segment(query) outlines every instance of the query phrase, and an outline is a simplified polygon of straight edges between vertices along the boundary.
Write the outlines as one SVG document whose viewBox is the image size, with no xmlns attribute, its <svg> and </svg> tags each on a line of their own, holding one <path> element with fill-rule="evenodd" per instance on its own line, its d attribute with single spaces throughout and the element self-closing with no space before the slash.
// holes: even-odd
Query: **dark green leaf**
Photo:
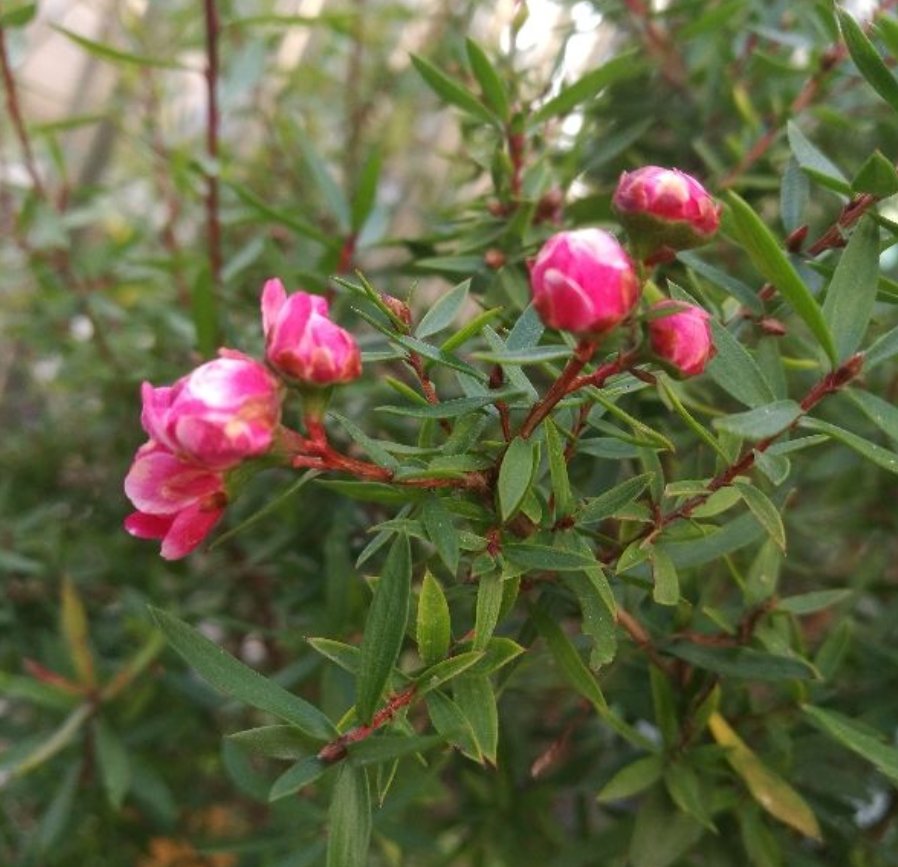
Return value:
<svg viewBox="0 0 898 867">
<path fill-rule="evenodd" d="M 629 864 L 633 867 L 669 867 L 696 844 L 704 832 L 702 826 L 691 817 L 676 810 L 661 791 L 655 791 L 643 800 L 637 814 L 629 849 Z"/>
<path fill-rule="evenodd" d="M 480 577 L 477 596 L 473 646 L 475 650 L 481 651 L 486 647 L 498 622 L 503 596 L 503 584 L 499 572 L 488 572 Z"/>
<path fill-rule="evenodd" d="M 437 496 L 424 501 L 421 512 L 421 520 L 429 538 L 436 548 L 441 560 L 453 576 L 457 572 L 460 553 L 459 535 L 454 523 L 452 515 Z"/>
<path fill-rule="evenodd" d="M 383 467 L 392 471 L 398 470 L 400 466 L 399 461 L 392 455 L 378 442 L 372 439 L 352 421 L 335 412 L 329 412 L 328 416 L 335 419 L 347 433 L 365 452 L 374 462 Z"/>
<path fill-rule="evenodd" d="M 852 190 L 857 194 L 867 193 L 882 198 L 888 197 L 898 192 L 898 171 L 893 163 L 877 149 L 862 165 L 852 181 Z"/>
<path fill-rule="evenodd" d="M 278 777 L 272 786 L 269 793 L 269 801 L 276 801 L 294 794 L 320 777 L 330 766 L 319 760 L 316 755 L 312 755 L 302 759 Z"/>
<path fill-rule="evenodd" d="M 829 285 L 823 307 L 823 314 L 836 345 L 838 359 L 842 362 L 857 350 L 866 332 L 876 298 L 879 269 L 879 231 L 872 219 L 862 219 L 850 239 L 846 248 L 842 254 Z"/>
<path fill-rule="evenodd" d="M 730 192 L 729 197 L 732 219 L 737 235 L 758 271 L 771 282 L 804 321 L 832 362 L 836 361 L 835 347 L 819 306 L 770 231 L 748 204 L 737 194 Z"/>
<path fill-rule="evenodd" d="M 445 738 L 441 735 L 414 736 L 394 734 L 388 734 L 368 738 L 348 747 L 348 753 L 354 763 L 363 765 L 368 764 L 388 762 L 408 755 L 422 753 L 445 743 Z"/>
<path fill-rule="evenodd" d="M 845 392 L 870 420 L 894 441 L 898 441 L 898 407 L 870 392 L 858 389 L 849 389 Z"/>
<path fill-rule="evenodd" d="M 103 720 L 97 720 L 95 727 L 95 741 L 97 758 L 105 792 L 113 809 L 118 811 L 131 783 L 131 769 L 127 750 L 120 738 Z"/>
<path fill-rule="evenodd" d="M 488 762 L 495 764 L 498 746 L 498 714 L 495 695 L 489 678 L 485 676 L 467 674 L 453 680 L 453 691 L 455 702 L 468 722 L 480 752 Z"/>
<path fill-rule="evenodd" d="M 707 370 L 712 379 L 729 394 L 745 405 L 754 408 L 767 404 L 775 400 L 775 396 L 754 358 L 749 352 L 727 329 L 712 318 L 711 327 L 717 353 L 708 366 Z"/>
<path fill-rule="evenodd" d="M 229 740 L 254 754 L 276 759 L 297 760 L 307 756 L 311 751 L 315 751 L 318 745 L 294 726 L 286 725 L 269 725 L 233 733 L 227 736 Z"/>
<path fill-rule="evenodd" d="M 423 339 L 437 333 L 450 326 L 455 319 L 467 298 L 471 283 L 469 278 L 454 287 L 448 292 L 439 298 L 429 309 L 415 330 L 415 337 Z"/>
<path fill-rule="evenodd" d="M 370 795 L 366 771 L 349 763 L 342 763 L 333 792 L 328 818 L 329 832 L 326 867 L 366 867 L 369 863 L 368 855 L 372 824 Z"/>
<path fill-rule="evenodd" d="M 804 705 L 803 710 L 816 727 L 872 764 L 894 783 L 898 785 L 898 749 L 891 745 L 875 737 L 859 726 L 851 719 L 839 713 L 810 705 Z"/>
<path fill-rule="evenodd" d="M 653 593 L 654 601 L 661 605 L 673 606 L 678 604 L 680 596 L 679 587 L 679 581 L 676 568 L 671 558 L 663 549 L 653 547 L 649 556 L 652 564 L 652 570 L 654 582 Z"/>
<path fill-rule="evenodd" d="M 652 477 L 652 473 L 646 473 L 627 480 L 602 494 L 597 497 L 586 500 L 577 518 L 578 525 L 586 525 L 600 521 L 612 516 L 636 499 L 647 487 Z"/>
<path fill-rule="evenodd" d="M 683 641 L 677 641 L 666 645 L 663 650 L 698 667 L 729 677 L 768 681 L 776 681 L 788 679 L 812 680 L 818 678 L 818 674 L 812 665 L 802 658 L 777 655 L 743 647 L 726 647 L 701 645 Z"/>
<path fill-rule="evenodd" d="M 547 419 L 544 427 L 545 431 L 552 488 L 555 504 L 555 511 L 556 519 L 566 516 L 572 512 L 574 507 L 574 502 L 567 471 L 567 463 L 564 452 L 564 442 L 555 424 L 551 419 Z"/>
<path fill-rule="evenodd" d="M 645 790 L 659 780 L 663 774 L 664 761 L 662 755 L 649 755 L 638 759 L 618 771 L 603 787 L 597 795 L 597 799 L 604 803 L 627 799 Z"/>
<path fill-rule="evenodd" d="M 444 659 L 429 668 L 416 677 L 417 695 L 421 696 L 437 688 L 466 671 L 475 674 L 483 672 L 473 670 L 475 666 L 484 660 L 484 652 L 478 650 L 461 652 L 449 658 Z"/>
<path fill-rule="evenodd" d="M 376 708 L 401 648 L 408 616 L 411 581 L 411 557 L 408 537 L 401 533 L 394 541 L 387 556 L 380 578 L 376 585 L 363 636 L 356 688 L 356 706 L 359 717 L 365 723 L 369 722 Z"/>
<path fill-rule="evenodd" d="M 840 603 L 852 595 L 852 591 L 847 589 L 814 591 L 780 599 L 776 605 L 776 611 L 785 611 L 800 616 L 816 612 Z"/>
<path fill-rule="evenodd" d="M 150 607 L 151 614 L 173 648 L 214 688 L 249 705 L 266 711 L 296 726 L 311 737 L 326 740 L 335 733 L 332 723 L 322 712 L 304 700 L 288 692 L 272 680 L 268 679 L 236 659 L 188 625 L 167 612 Z"/>
<path fill-rule="evenodd" d="M 888 450 L 857 435 L 820 419 L 806 417 L 801 420 L 801 427 L 827 434 L 846 445 L 868 460 L 892 473 L 898 473 L 898 454 Z"/>
<path fill-rule="evenodd" d="M 451 627 L 450 612 L 445 596 L 439 583 L 430 573 L 426 571 L 419 596 L 416 629 L 416 637 L 419 654 L 426 665 L 434 665 L 444 658 L 448 651 L 451 639 Z"/>
<path fill-rule="evenodd" d="M 519 566 L 529 569 L 551 571 L 577 571 L 589 569 L 596 565 L 595 558 L 576 551 L 570 551 L 534 543 L 510 543 L 503 546 L 503 554 L 510 561 Z"/>
<path fill-rule="evenodd" d="M 843 37 L 856 67 L 861 74 L 878 94 L 891 106 L 893 110 L 898 111 L 898 82 L 881 58 L 872 43 L 863 30 L 849 13 L 837 7 L 836 11 Z"/>
<path fill-rule="evenodd" d="M 376 407 L 377 411 L 415 418 L 428 419 L 455 418 L 491 405 L 498 401 L 517 395 L 518 391 L 511 389 L 500 389 L 486 395 L 458 398 L 446 400 L 434 405 L 419 406 L 384 406 Z"/>
<path fill-rule="evenodd" d="M 571 349 L 566 346 L 550 346 L 536 346 L 518 350 L 509 350 L 500 352 L 486 351 L 473 353 L 473 357 L 485 362 L 503 365 L 516 366 L 522 366 L 532 364 L 537 364 L 568 359 L 571 355 Z"/>
<path fill-rule="evenodd" d="M 733 481 L 733 486 L 738 492 L 748 507 L 781 550 L 785 551 L 786 543 L 785 531 L 780 513 L 776 507 L 765 494 L 752 484 L 738 481 Z"/>
<path fill-rule="evenodd" d="M 480 85 L 486 103 L 502 120 L 507 120 L 509 115 L 509 100 L 502 79 L 491 63 L 483 49 L 469 37 L 465 42 L 468 59 L 475 77 Z"/>
</svg>

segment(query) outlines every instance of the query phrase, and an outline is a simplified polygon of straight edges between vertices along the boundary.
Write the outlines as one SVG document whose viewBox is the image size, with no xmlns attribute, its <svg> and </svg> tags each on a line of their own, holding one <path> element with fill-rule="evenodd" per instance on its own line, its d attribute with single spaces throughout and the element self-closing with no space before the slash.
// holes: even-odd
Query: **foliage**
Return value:
<svg viewBox="0 0 898 867">
<path fill-rule="evenodd" d="M 47 124 L 30 119 L 15 62 L 42 19 L 27 2 L 0 11 L 0 51 L 11 122 L 2 127 L 2 401 L 0 716 L 0 862 L 25 865 L 416 865 L 755 865 L 898 864 L 896 708 L 893 476 L 898 470 L 894 356 L 898 354 L 895 196 L 898 18 L 888 7 L 864 23 L 829 5 L 738 0 L 556 4 L 519 3 L 505 19 L 491 4 L 463 3 L 428 17 L 414 4 L 359 1 L 303 18 L 272 3 L 124 3 L 103 39 L 60 28 L 57 33 L 115 81 L 107 100 Z M 343 465 L 247 466 L 224 527 L 203 551 L 175 565 L 122 532 L 121 480 L 138 443 L 138 383 L 169 383 L 224 344 L 261 356 L 258 290 L 269 276 L 331 297 L 335 317 L 360 339 L 365 373 L 335 393 L 325 426 Z M 621 329 L 583 359 L 583 341 L 544 327 L 529 302 L 527 262 L 559 227 L 600 226 L 619 232 L 610 203 L 619 172 L 652 163 L 694 172 L 725 205 L 719 237 L 654 269 L 643 295 L 697 303 L 710 312 L 717 354 L 703 375 L 681 381 L 638 352 L 638 326 Z M 564 61 L 593 29 L 605 47 L 573 74 Z M 540 7 L 558 11 L 557 30 L 526 47 Z M 301 428 L 300 402 L 291 400 L 284 423 Z"/>
</svg>

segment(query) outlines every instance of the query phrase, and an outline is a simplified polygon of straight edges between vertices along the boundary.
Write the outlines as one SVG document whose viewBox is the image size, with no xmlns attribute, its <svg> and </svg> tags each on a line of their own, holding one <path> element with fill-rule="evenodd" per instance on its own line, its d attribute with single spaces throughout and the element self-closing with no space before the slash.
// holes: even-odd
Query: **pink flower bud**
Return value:
<svg viewBox="0 0 898 867">
<path fill-rule="evenodd" d="M 655 166 L 646 166 L 629 173 L 623 173 L 613 197 L 612 203 L 636 248 L 645 259 L 666 250 L 672 256 L 675 252 L 704 244 L 715 234 L 719 226 L 720 210 L 713 199 L 698 181 L 689 175 L 676 169 L 667 169 Z"/>
<path fill-rule="evenodd" d="M 200 366 L 170 387 L 154 387 L 148 383 L 142 385 L 143 408 L 141 422 L 148 435 L 177 456 L 210 469 L 228 469 L 247 458 L 265 453 L 271 445 L 280 415 L 281 397 L 277 380 L 263 365 L 236 351 L 220 350 L 221 357 Z"/>
<path fill-rule="evenodd" d="M 280 279 L 270 279 L 265 284 L 262 296 L 263 328 L 266 340 L 267 357 L 270 364 L 285 376 L 315 386 L 326 386 L 351 381 L 361 374 L 361 358 L 358 346 L 352 335 L 329 319 L 329 305 L 325 298 L 298 291 L 288 297 Z"/>
<path fill-rule="evenodd" d="M 227 500 L 223 474 L 182 460 L 151 439 L 138 450 L 124 483 L 125 493 L 137 509 L 124 522 L 125 529 L 137 538 L 162 539 L 161 554 L 164 559 L 180 559 L 195 549 L 208 534 L 223 513 Z"/>
<path fill-rule="evenodd" d="M 640 285 L 632 261 L 611 234 L 599 229 L 591 228 L 559 233 L 549 238 L 539 252 L 531 268 L 531 282 L 534 304 L 542 320 L 549 326 L 579 334 L 601 334 L 612 329 L 628 316 L 639 299 Z"/>
<path fill-rule="evenodd" d="M 673 300 L 665 300 L 651 306 L 651 313 L 671 309 L 679 312 L 658 316 L 649 322 L 649 331 L 652 350 L 663 361 L 685 376 L 699 375 L 716 352 L 709 323 L 710 316 L 706 311 L 696 306 Z"/>
</svg>

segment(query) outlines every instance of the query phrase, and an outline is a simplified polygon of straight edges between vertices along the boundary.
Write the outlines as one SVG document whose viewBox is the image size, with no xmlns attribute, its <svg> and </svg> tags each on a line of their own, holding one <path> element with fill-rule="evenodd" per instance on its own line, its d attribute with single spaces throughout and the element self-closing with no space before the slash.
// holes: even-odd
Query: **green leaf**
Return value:
<svg viewBox="0 0 898 867">
<path fill-rule="evenodd" d="M 349 763 L 342 764 L 334 789 L 328 816 L 329 832 L 326 867 L 365 867 L 369 864 L 368 855 L 372 824 L 370 795 L 366 771 Z"/>
<path fill-rule="evenodd" d="M 191 291 L 191 313 L 196 336 L 197 347 L 202 357 L 211 358 L 215 354 L 219 341 L 219 330 L 217 304 L 214 285 L 211 274 L 208 268 L 204 267 L 199 273 L 193 284 Z"/>
<path fill-rule="evenodd" d="M 434 728 L 448 740 L 476 761 L 481 762 L 483 757 L 474 736 L 473 730 L 470 722 L 457 704 L 440 691 L 436 690 L 427 695 L 426 702 L 429 716 Z"/>
<path fill-rule="evenodd" d="M 439 497 L 431 497 L 422 503 L 421 517 L 422 523 L 429 538 L 436 548 L 440 558 L 453 576 L 457 573 L 460 553 L 459 535 L 454 523 L 452 515 Z"/>
<path fill-rule="evenodd" d="M 484 105 L 462 85 L 422 58 L 411 54 L 411 61 L 418 72 L 435 93 L 448 103 L 452 104 L 482 121 L 488 124 L 499 127 L 501 123 L 498 117 Z"/>
<path fill-rule="evenodd" d="M 525 652 L 525 648 L 510 638 L 494 636 L 490 639 L 481 659 L 473 665 L 469 673 L 479 675 L 488 675 L 503 667 L 512 660 Z"/>
<path fill-rule="evenodd" d="M 276 779 L 269 792 L 268 798 L 271 803 L 294 794 L 320 777 L 330 766 L 321 761 L 316 755 L 311 755 L 300 760 Z"/>
<path fill-rule="evenodd" d="M 791 305 L 797 314 L 803 319 L 832 362 L 837 358 L 834 344 L 819 306 L 770 231 L 748 204 L 733 191 L 728 194 L 733 224 L 737 235 L 756 268 L 780 293 Z"/>
<path fill-rule="evenodd" d="M 304 700 L 288 692 L 276 683 L 240 662 L 187 624 L 165 611 L 150 606 L 151 614 L 173 648 L 214 688 L 251 706 L 268 712 L 296 726 L 311 737 L 326 741 L 336 733 L 329 719 L 319 710 Z"/>
<path fill-rule="evenodd" d="M 849 389 L 844 392 L 864 413 L 869 419 L 893 441 L 898 441 L 898 407 L 872 393 L 858 389 Z"/>
<path fill-rule="evenodd" d="M 726 272 L 720 270 L 702 260 L 697 254 L 691 251 L 682 251 L 677 254 L 677 258 L 691 270 L 708 280 L 712 285 L 717 286 L 739 301 L 755 314 L 764 314 L 764 304 L 751 287 Z"/>
<path fill-rule="evenodd" d="M 518 350 L 494 351 L 484 351 L 472 353 L 472 357 L 485 362 L 503 365 L 516 366 L 523 366 L 533 364 L 539 364 L 568 359 L 571 355 L 571 349 L 566 346 L 536 346 Z"/>
<path fill-rule="evenodd" d="M 660 779 L 663 773 L 664 765 L 664 758 L 660 755 L 649 755 L 640 758 L 618 771 L 602 788 L 596 797 L 600 802 L 605 803 L 627 799 L 647 789 Z"/>
<path fill-rule="evenodd" d="M 87 616 L 81 598 L 71 578 L 67 575 L 63 580 L 61 591 L 61 612 L 60 623 L 62 635 L 79 683 L 86 687 L 93 687 L 96 683 L 96 676 L 92 651 L 90 647 Z"/>
<path fill-rule="evenodd" d="M 849 188 L 848 181 L 840 169 L 814 145 L 808 140 L 794 121 L 789 121 L 787 125 L 787 135 L 791 149 L 799 165 L 827 186 L 842 192 L 847 192 Z"/>
<path fill-rule="evenodd" d="M 484 660 L 485 652 L 477 650 L 461 652 L 449 658 L 444 659 L 427 669 L 416 677 L 417 695 L 422 696 L 467 671 L 473 674 L 483 673 L 473 668 Z"/>
<path fill-rule="evenodd" d="M 802 709 L 816 727 L 875 766 L 883 774 L 898 786 L 898 749 L 873 736 L 854 721 L 840 713 L 805 704 Z"/>
<path fill-rule="evenodd" d="M 242 185 L 229 180 L 223 179 L 224 183 L 237 195 L 239 199 L 269 221 L 277 223 L 290 229 L 297 234 L 312 239 L 327 247 L 338 247 L 340 242 L 337 235 L 329 235 L 312 223 L 308 223 L 297 217 L 294 213 L 281 210 L 270 205 L 250 190 Z"/>
<path fill-rule="evenodd" d="M 665 770 L 664 775 L 665 784 L 670 797 L 680 810 L 694 818 L 710 831 L 717 831 L 706 806 L 709 793 L 702 791 L 701 781 L 693 768 L 682 759 L 673 761 Z"/>
<path fill-rule="evenodd" d="M 322 637 L 307 637 L 306 641 L 315 651 L 334 663 L 344 670 L 351 674 L 356 675 L 358 671 L 361 656 L 361 652 L 359 647 L 335 640 Z"/>
<path fill-rule="evenodd" d="M 354 763 L 361 765 L 388 762 L 409 755 L 422 753 L 445 743 L 447 739 L 442 735 L 430 735 L 420 736 L 397 734 L 386 734 L 372 737 L 348 746 L 348 753 Z"/>
<path fill-rule="evenodd" d="M 95 725 L 95 739 L 96 753 L 101 777 L 106 794 L 113 809 L 118 811 L 131 784 L 131 769 L 127 749 L 117 734 L 102 720 L 98 719 Z"/>
<path fill-rule="evenodd" d="M 467 56 L 475 77 L 480 85 L 486 104 L 503 120 L 507 120 L 509 116 L 509 101 L 502 78 L 493 66 L 484 51 L 474 40 L 468 38 L 465 40 Z"/>
<path fill-rule="evenodd" d="M 336 420 L 347 433 L 365 452 L 374 462 L 383 467 L 392 471 L 397 471 L 400 467 L 399 461 L 392 455 L 378 442 L 374 440 L 350 420 L 339 414 L 332 411 L 327 415 Z"/>
<path fill-rule="evenodd" d="M 652 572 L 654 581 L 653 594 L 654 601 L 661 605 L 673 606 L 678 604 L 680 596 L 679 587 L 679 582 L 676 568 L 670 556 L 662 549 L 653 547 L 649 556 L 652 564 Z"/>
<path fill-rule="evenodd" d="M 455 319 L 467 298 L 471 283 L 469 278 L 454 287 L 448 292 L 439 298 L 429 309 L 415 330 L 415 337 L 423 339 L 437 333 L 450 326 Z"/>
<path fill-rule="evenodd" d="M 419 654 L 426 665 L 434 665 L 445 657 L 448 652 L 451 639 L 451 623 L 449 607 L 440 583 L 427 571 L 424 576 L 418 603 L 416 630 L 416 638 Z"/>
<path fill-rule="evenodd" d="M 361 647 L 361 655 L 356 686 L 356 708 L 361 721 L 367 724 L 371 720 L 401 648 L 408 616 L 411 581 L 411 558 L 409 541 L 406 535 L 400 534 L 393 542 L 376 586 L 366 622 Z"/>
<path fill-rule="evenodd" d="M 199 71 L 194 68 L 174 61 L 167 61 L 156 56 L 140 55 L 126 52 L 87 38 L 56 24 L 51 24 L 52 28 L 80 46 L 92 55 L 102 60 L 139 66 L 143 68 L 150 67 L 154 68 L 177 69 L 191 71 Z"/>
<path fill-rule="evenodd" d="M 881 58 L 873 44 L 863 30 L 849 13 L 837 7 L 836 12 L 844 40 L 853 61 L 858 70 L 871 86 L 894 110 L 898 112 L 898 82 Z"/>
<path fill-rule="evenodd" d="M 710 321 L 713 338 L 717 353 L 708 366 L 707 370 L 712 379 L 722 388 L 734 398 L 747 406 L 754 408 L 767 404 L 775 400 L 775 396 L 754 358 L 744 346 L 723 326 L 713 318 Z"/>
<path fill-rule="evenodd" d="M 823 315 L 835 341 L 839 361 L 843 361 L 853 354 L 860 345 L 868 326 L 876 299 L 879 270 L 879 231 L 874 221 L 866 218 L 860 221 L 840 258 L 828 288 L 823 306 Z"/>
<path fill-rule="evenodd" d="M 308 756 L 309 752 L 315 749 L 316 744 L 293 725 L 269 725 L 245 730 L 227 735 L 228 739 L 250 753 L 271 758 L 295 761 Z"/>
<path fill-rule="evenodd" d="M 798 403 L 790 400 L 783 400 L 755 408 L 746 412 L 734 414 L 715 419 L 711 422 L 716 428 L 746 439 L 758 440 L 773 436 L 785 430 L 801 416 L 802 410 Z"/>
<path fill-rule="evenodd" d="M 503 555 L 511 562 L 526 569 L 564 572 L 586 570 L 596 566 L 595 558 L 576 551 L 570 551 L 535 543 L 508 543 L 502 547 Z"/>
<path fill-rule="evenodd" d="M 450 352 L 463 345 L 473 337 L 479 335 L 487 324 L 494 319 L 499 318 L 504 311 L 504 307 L 496 307 L 485 310 L 473 317 L 442 343 L 440 347 L 441 351 Z"/>
<path fill-rule="evenodd" d="M 561 673 L 574 689 L 590 702 L 602 717 L 606 714 L 607 704 L 595 676 L 586 665 L 570 640 L 558 624 L 545 612 L 539 607 L 534 607 L 531 611 L 531 617 L 538 631 L 545 641 Z"/>
<path fill-rule="evenodd" d="M 582 572 L 565 573 L 563 577 L 564 582 L 576 595 L 582 616 L 581 630 L 593 641 L 589 664 L 593 670 L 597 670 L 613 661 L 617 650 L 617 638 L 615 630 L 616 605 L 611 588 L 600 566 L 596 563 L 594 567 Z"/>
<path fill-rule="evenodd" d="M 379 148 L 375 146 L 359 175 L 355 192 L 351 205 L 351 227 L 353 232 L 360 233 L 376 204 L 377 190 L 382 164 L 382 155 Z"/>
<path fill-rule="evenodd" d="M 298 147 L 312 180 L 320 193 L 341 234 L 349 233 L 351 224 L 349 205 L 343 192 L 331 173 L 330 169 L 317 151 L 308 135 L 294 124 L 291 140 Z"/>
<path fill-rule="evenodd" d="M 433 405 L 401 406 L 382 406 L 376 407 L 376 411 L 408 417 L 423 419 L 442 419 L 455 418 L 484 408 L 493 404 L 497 401 L 509 398 L 519 393 L 513 389 L 500 389 L 484 395 L 450 399 Z"/>
<path fill-rule="evenodd" d="M 551 419 L 547 419 L 544 425 L 545 430 L 552 490 L 554 496 L 556 520 L 571 513 L 574 507 L 574 501 L 567 470 L 567 463 L 564 452 L 564 443 L 556 425 Z"/>
<path fill-rule="evenodd" d="M 548 101 L 529 117 L 530 126 L 536 126 L 553 117 L 566 114 L 583 102 L 593 97 L 605 87 L 619 80 L 640 74 L 643 68 L 643 64 L 634 50 L 620 54 L 600 67 L 587 73 L 574 83 L 562 89 L 558 95 Z"/>
<path fill-rule="evenodd" d="M 645 473 L 625 481 L 594 498 L 586 500 L 577 517 L 577 525 L 586 525 L 598 522 L 614 515 L 637 498 L 645 489 L 653 477 L 653 473 Z"/>
<path fill-rule="evenodd" d="M 530 488 L 539 459 L 538 454 L 538 446 L 536 442 L 515 437 L 509 444 L 503 457 L 499 472 L 497 490 L 500 514 L 503 522 L 507 521 L 517 512 Z"/>
<path fill-rule="evenodd" d="M 643 800 L 637 814 L 629 849 L 629 866 L 634 867 L 670 867 L 697 843 L 703 833 L 703 827 L 691 817 L 675 809 L 662 792 L 656 790 Z"/>
<path fill-rule="evenodd" d="M 800 616 L 810 614 L 838 604 L 852 596 L 853 591 L 849 589 L 814 591 L 783 598 L 776 603 L 776 611 L 785 611 Z"/>
<path fill-rule="evenodd" d="M 24 26 L 30 22 L 35 16 L 37 9 L 37 3 L 18 3 L 0 12 L 0 28 L 12 28 Z"/>
<path fill-rule="evenodd" d="M 663 651 L 703 669 L 730 677 L 774 682 L 789 679 L 810 680 L 819 679 L 819 675 L 810 663 L 798 657 L 776 655 L 744 647 L 729 647 L 700 645 L 685 641 L 675 641 L 664 646 Z"/>
<path fill-rule="evenodd" d="M 818 840 L 822 839 L 820 828 L 814 813 L 805 801 L 789 784 L 763 764 L 757 756 L 747 746 L 719 713 L 715 711 L 709 719 L 709 729 L 719 745 L 726 748 L 727 761 L 745 782 L 750 792 L 759 805 L 774 817 L 806 836 Z"/>
<path fill-rule="evenodd" d="M 862 165 L 856 174 L 852 182 L 852 191 L 857 194 L 869 194 L 882 198 L 891 196 L 898 192 L 898 171 L 893 163 L 877 149 Z"/>
<path fill-rule="evenodd" d="M 866 371 L 894 357 L 898 352 L 898 326 L 879 336 L 874 342 L 866 351 L 864 355 L 864 370 Z"/>
<path fill-rule="evenodd" d="M 898 454 L 888 450 L 855 434 L 822 420 L 810 417 L 804 417 L 800 423 L 801 427 L 827 434 L 855 451 L 863 457 L 884 469 L 890 472 L 898 474 Z"/>
<path fill-rule="evenodd" d="M 475 650 L 481 651 L 486 647 L 498 622 L 503 598 L 503 584 L 499 572 L 488 572 L 480 577 L 477 595 L 473 646 Z"/>
<path fill-rule="evenodd" d="M 802 171 L 797 160 L 793 157 L 787 163 L 782 180 L 780 198 L 780 212 L 784 228 L 791 233 L 804 224 L 804 216 L 810 196 L 810 187 L 808 175 Z"/>
<path fill-rule="evenodd" d="M 786 545 L 785 529 L 778 509 L 765 494 L 752 484 L 738 481 L 734 481 L 732 485 L 738 492 L 748 507 L 781 550 L 785 551 Z"/>
<path fill-rule="evenodd" d="M 60 838 L 66 830 L 70 821 L 84 765 L 82 761 L 74 761 L 62 774 L 49 805 L 41 818 L 36 835 L 38 848 L 42 853 L 51 854 Z"/>
<path fill-rule="evenodd" d="M 487 761 L 495 765 L 498 746 L 498 716 L 495 693 L 488 677 L 467 674 L 453 681 L 453 693 L 455 702 L 468 722 L 479 750 Z"/>
</svg>

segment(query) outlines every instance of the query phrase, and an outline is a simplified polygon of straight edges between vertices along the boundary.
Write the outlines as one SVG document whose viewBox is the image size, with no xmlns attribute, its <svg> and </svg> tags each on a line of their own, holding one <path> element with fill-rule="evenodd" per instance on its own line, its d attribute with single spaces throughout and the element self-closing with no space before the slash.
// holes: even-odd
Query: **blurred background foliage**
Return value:
<svg viewBox="0 0 898 867">
<path fill-rule="evenodd" d="M 765 0 L 534 0 L 530 3 L 242 0 L 14 3 L 0 6 L 7 99 L 14 86 L 21 126 L 10 103 L 0 131 L 0 567 L 4 591 L 0 600 L 0 864 L 295 867 L 323 862 L 326 801 L 316 789 L 269 805 L 271 772 L 220 735 L 259 723 L 259 714 L 217 696 L 164 649 L 146 614 L 147 602 L 180 614 L 242 659 L 339 717 L 352 702 L 352 680 L 308 648 L 306 635 L 357 640 L 368 599 L 356 558 L 391 507 L 350 502 L 315 484 L 279 501 L 253 527 L 175 565 L 120 530 L 127 508 L 120 482 L 140 440 L 138 385 L 170 382 L 221 344 L 260 351 L 258 298 L 263 279 L 278 274 L 289 287 L 335 292 L 338 316 L 359 328 L 365 348 L 378 348 L 330 277 L 360 267 L 377 288 L 411 300 L 419 313 L 446 287 L 473 273 L 476 305 L 505 305 L 510 322 L 526 301 L 525 258 L 555 225 L 602 224 L 620 171 L 642 164 L 674 165 L 697 174 L 711 191 L 738 190 L 781 237 L 807 223 L 811 240 L 833 223 L 846 199 L 846 182 L 878 147 L 893 161 L 897 121 L 840 51 L 830 3 Z M 743 793 L 720 787 L 721 802 L 740 805 L 712 834 L 671 823 L 669 802 L 596 804 L 595 794 L 632 756 L 567 691 L 538 649 L 503 687 L 499 767 L 480 767 L 448 752 L 425 767 L 409 762 L 376 816 L 372 865 L 617 865 L 846 865 L 896 865 L 895 794 L 883 776 L 807 727 L 796 736 L 793 688 L 755 683 L 727 695 L 744 737 L 809 797 L 825 828 L 826 846 L 816 846 L 765 820 Z M 895 732 L 897 705 L 894 480 L 843 447 L 826 446 L 797 470 L 787 560 L 768 545 L 714 565 L 698 595 L 725 607 L 731 572 L 749 576 L 758 603 L 778 586 L 790 593 L 844 587 L 852 591 L 838 604 L 768 631 L 794 630 L 827 679 L 806 689 L 880 731 Z M 508 208 L 516 181 L 504 139 L 470 114 L 445 107 L 409 60 L 412 53 L 475 88 L 464 37 L 476 39 L 504 77 L 524 142 L 523 199 L 533 207 L 525 224 Z M 608 695 L 649 731 L 662 721 L 644 657 L 627 645 L 601 682 Z M 367 377 L 343 392 L 340 413 L 366 421 L 368 434 L 399 437 L 404 423 L 366 411 L 392 392 L 384 378 Z M 227 518 L 233 528 L 291 485 L 290 474 L 270 470 L 252 479 Z M 615 57 L 623 58 L 604 81 L 558 115 L 534 121 L 534 108 Z M 207 81 L 209 8 L 217 9 L 217 142 L 210 148 Z M 722 243 L 703 258 L 756 287 L 748 261 Z M 829 416 L 880 439 L 847 397 L 836 399 Z M 635 400 L 641 418 L 684 436 L 659 401 Z M 882 284 L 875 329 L 895 325 L 896 284 Z M 887 364 L 871 374 L 870 390 L 894 399 L 896 371 Z M 777 355 L 777 340 L 752 323 L 746 338 L 763 358 Z M 535 778 L 530 767 L 551 744 L 564 754 Z M 715 284 L 677 266 L 694 290 L 715 298 Z M 88 683 L 92 709 L 84 716 L 71 682 Z M 655 854 L 630 849 L 639 823 Z M 596 491 L 612 476 L 608 461 L 595 462 Z M 808 386 L 816 377 L 795 363 L 788 374 Z M 43 746 L 25 773 L 18 761 Z M 894 247 L 882 259 L 894 276 Z M 690 477 L 688 448 L 678 477 Z"/>
</svg>

